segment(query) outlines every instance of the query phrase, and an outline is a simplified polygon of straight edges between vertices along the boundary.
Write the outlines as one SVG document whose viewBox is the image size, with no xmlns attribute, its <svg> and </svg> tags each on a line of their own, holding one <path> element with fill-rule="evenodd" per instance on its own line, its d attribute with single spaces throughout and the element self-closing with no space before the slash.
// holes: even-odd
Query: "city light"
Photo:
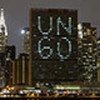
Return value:
<svg viewBox="0 0 100 100">
<path fill-rule="evenodd" d="M 92 26 L 92 23 L 82 22 L 78 24 L 78 14 L 76 9 L 71 10 L 69 9 L 53 9 L 49 8 L 41 9 L 40 8 L 36 9 L 32 8 L 30 11 L 29 19 L 29 23 L 30 23 L 28 27 L 24 27 L 20 32 L 20 33 L 23 38 L 22 52 L 17 56 L 16 53 L 17 48 L 13 45 L 8 45 L 8 41 L 9 35 L 7 30 L 7 26 L 5 22 L 4 10 L 1 7 L 0 18 L 0 99 L 3 98 L 17 98 L 21 98 L 31 100 L 41 100 L 40 97 L 43 100 L 47 98 L 51 100 L 61 98 L 61 100 L 65 100 L 67 98 L 79 98 L 77 99 L 86 98 L 100 98 L 100 38 L 97 39 L 96 35 L 97 35 L 96 27 Z"/>
</svg>

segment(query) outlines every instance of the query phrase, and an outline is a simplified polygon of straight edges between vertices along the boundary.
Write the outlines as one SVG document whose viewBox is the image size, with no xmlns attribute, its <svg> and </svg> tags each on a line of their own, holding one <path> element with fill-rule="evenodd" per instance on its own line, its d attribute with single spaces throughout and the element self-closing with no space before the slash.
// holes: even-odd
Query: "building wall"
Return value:
<svg viewBox="0 0 100 100">
<path fill-rule="evenodd" d="M 28 70 L 29 64 L 29 60 L 28 55 L 23 53 L 24 54 L 20 54 L 19 59 L 19 76 L 20 76 L 19 80 L 19 84 L 21 84 L 28 85 L 29 79 L 28 81 L 29 77 L 29 73 Z"/>
<path fill-rule="evenodd" d="M 20 54 L 18 58 L 14 60 L 11 61 L 11 59 L 8 63 L 9 67 L 8 69 L 9 77 L 8 75 L 9 79 L 8 85 L 12 85 L 10 84 L 15 85 L 28 85 L 29 83 L 29 70 L 28 72 L 29 64 L 29 59 L 27 54 Z"/>
</svg>

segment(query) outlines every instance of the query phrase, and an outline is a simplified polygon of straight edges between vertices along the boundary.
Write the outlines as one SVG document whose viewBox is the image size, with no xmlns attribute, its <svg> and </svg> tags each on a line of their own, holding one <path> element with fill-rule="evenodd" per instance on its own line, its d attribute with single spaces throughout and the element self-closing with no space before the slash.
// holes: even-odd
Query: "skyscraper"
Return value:
<svg viewBox="0 0 100 100">
<path fill-rule="evenodd" d="M 77 62 L 77 10 L 61 9 L 31 9 L 30 18 L 30 41 L 31 46 L 30 53 L 30 62 L 29 73 L 31 73 L 29 76 L 30 85 L 32 83 L 34 83 L 34 81 L 38 81 L 47 82 L 45 81 L 52 82 L 67 82 L 77 81 L 78 79 L 79 74 Z"/>
<path fill-rule="evenodd" d="M 81 79 L 83 79 L 85 81 L 91 82 L 96 81 L 97 77 L 96 75 L 97 69 L 96 61 L 97 59 L 96 55 L 97 51 L 96 44 L 96 28 L 90 26 L 92 25 L 89 23 L 81 23 L 83 24 L 79 24 L 78 27 L 78 52 L 79 50 L 78 54 L 79 52 L 78 62 L 79 60 L 78 64 L 79 62 L 79 67 L 82 73 L 81 75 Z"/>
<path fill-rule="evenodd" d="M 5 52 L 5 47 L 7 44 L 8 33 L 7 28 L 5 21 L 4 14 L 4 10 L 5 9 L 1 8 L 0 17 L 0 53 Z"/>
<path fill-rule="evenodd" d="M 22 48 L 24 53 L 29 54 L 30 50 L 30 42 L 29 44 L 30 40 L 30 35 L 29 28 L 28 27 L 24 27 L 21 32 L 21 33 L 23 36 Z"/>
<path fill-rule="evenodd" d="M 13 80 L 13 75 L 12 77 L 13 73 L 12 75 L 12 69 L 14 68 L 14 64 L 15 58 L 16 50 L 14 45 L 10 46 L 7 45 L 5 49 L 5 55 L 6 59 L 5 57 L 6 63 L 6 69 L 5 67 L 6 71 L 5 75 L 6 79 L 6 84 L 12 85 L 11 84 Z"/>
<path fill-rule="evenodd" d="M 1 84 L 0 85 L 1 87 L 4 86 L 5 82 L 5 48 L 7 44 L 8 33 L 7 28 L 5 21 L 4 14 L 4 10 L 2 7 L 0 10 L 0 57 L 1 55 L 0 60 L 0 73 L 3 73 L 1 74 L 0 75 L 0 82 Z"/>
</svg>

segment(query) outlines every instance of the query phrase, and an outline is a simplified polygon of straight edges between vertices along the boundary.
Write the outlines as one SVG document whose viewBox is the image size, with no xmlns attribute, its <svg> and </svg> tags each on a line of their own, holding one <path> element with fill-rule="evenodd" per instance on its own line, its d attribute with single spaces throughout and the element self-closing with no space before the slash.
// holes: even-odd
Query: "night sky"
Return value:
<svg viewBox="0 0 100 100">
<path fill-rule="evenodd" d="M 78 22 L 91 22 L 93 26 L 93 27 L 97 27 L 98 36 L 100 36 L 100 26 L 99 28 L 100 24 L 100 0 L 0 0 L 0 7 L 3 6 L 5 11 L 5 15 L 6 23 L 8 28 L 9 36 L 8 43 L 11 45 L 15 45 L 17 49 L 17 53 L 20 53 L 22 48 L 21 49 L 22 41 L 22 36 L 20 32 L 23 27 L 28 26 L 29 26 L 29 9 L 32 8 L 60 8 L 73 9 L 77 9 L 78 11 Z"/>
</svg>

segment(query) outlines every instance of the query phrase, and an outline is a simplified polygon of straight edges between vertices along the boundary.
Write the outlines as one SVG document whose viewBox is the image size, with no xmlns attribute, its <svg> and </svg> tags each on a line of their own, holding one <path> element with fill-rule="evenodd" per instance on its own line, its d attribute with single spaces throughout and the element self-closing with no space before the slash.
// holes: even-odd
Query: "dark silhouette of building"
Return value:
<svg viewBox="0 0 100 100">
<path fill-rule="evenodd" d="M 6 60 L 14 60 L 16 55 L 16 50 L 14 45 L 10 46 L 6 46 L 5 50 L 6 56 Z"/>
<path fill-rule="evenodd" d="M 5 59 L 5 53 L 0 53 L 0 87 L 3 87 L 5 84 L 5 72 L 6 70 L 5 63 L 6 59 L 5 61 L 6 57 Z"/>
<path fill-rule="evenodd" d="M 28 72 L 29 64 L 29 55 L 24 53 L 22 53 L 21 55 L 20 53 L 18 60 L 19 64 L 18 68 L 19 66 L 19 77 L 18 81 L 19 79 L 19 84 L 21 84 L 28 85 L 29 81 L 29 74 L 31 73 Z"/>
<path fill-rule="evenodd" d="M 8 74 L 9 72 L 9 80 L 8 78 L 9 82 L 8 80 L 8 85 L 28 85 L 29 83 L 29 74 L 30 74 L 28 69 L 29 67 L 29 55 L 24 53 L 22 53 L 18 56 L 19 57 L 14 60 L 10 61 L 9 60 L 8 66 L 9 64 Z"/>
<path fill-rule="evenodd" d="M 6 71 L 5 74 L 6 82 L 6 86 L 7 84 L 11 85 L 12 83 L 12 79 L 13 75 L 12 77 L 12 71 L 13 61 L 15 60 L 16 50 L 14 45 L 10 46 L 8 44 L 5 48 L 5 54 L 6 60 L 5 58 L 6 65 L 6 69 L 5 67 Z"/>
</svg>

